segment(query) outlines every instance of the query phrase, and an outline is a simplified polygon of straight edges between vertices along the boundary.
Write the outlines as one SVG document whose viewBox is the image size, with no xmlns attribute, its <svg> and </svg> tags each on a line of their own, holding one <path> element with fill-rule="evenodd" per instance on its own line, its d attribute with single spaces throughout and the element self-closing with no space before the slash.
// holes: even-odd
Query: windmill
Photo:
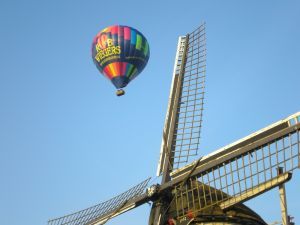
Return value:
<svg viewBox="0 0 300 225">
<path fill-rule="evenodd" d="M 158 165 L 157 176 L 161 176 L 161 184 L 149 185 L 149 178 L 125 192 L 107 201 L 74 213 L 48 221 L 48 225 L 103 225 L 114 217 L 148 202 L 153 202 L 148 225 L 225 224 L 245 224 L 266 225 L 265 221 L 256 213 L 242 203 L 277 187 L 281 198 L 282 224 L 290 224 L 285 198 L 285 189 L 284 184 L 291 179 L 293 170 L 300 167 L 300 112 L 281 120 L 213 152 L 208 155 L 199 158 L 198 153 L 202 120 L 206 70 L 206 43 L 205 24 L 203 24 L 194 31 L 184 36 L 179 37 L 168 107 L 163 134 L 160 156 Z"/>
</svg>

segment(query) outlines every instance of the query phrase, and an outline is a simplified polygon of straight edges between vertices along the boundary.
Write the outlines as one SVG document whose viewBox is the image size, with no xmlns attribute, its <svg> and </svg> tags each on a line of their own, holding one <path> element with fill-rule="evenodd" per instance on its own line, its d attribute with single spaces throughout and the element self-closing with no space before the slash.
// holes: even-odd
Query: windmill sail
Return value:
<svg viewBox="0 0 300 225">
<path fill-rule="evenodd" d="M 199 164 L 193 163 L 184 168 L 173 173 L 173 177 L 172 181 L 162 186 L 161 189 L 168 188 L 169 185 L 173 185 L 175 189 L 173 190 L 176 204 L 176 214 L 178 218 L 183 218 L 190 212 L 202 214 L 207 209 L 215 206 L 223 210 L 252 198 L 277 186 L 291 179 L 291 172 L 295 169 L 300 167 L 300 112 L 271 125 L 221 149 L 201 159 Z M 188 175 L 187 183 L 183 184 L 182 181 L 186 179 Z M 192 173 L 190 171 L 194 168 Z"/>
<path fill-rule="evenodd" d="M 200 133 L 202 121 L 202 116 L 205 84 L 206 64 L 206 47 L 205 24 L 203 24 L 193 32 L 179 38 L 173 74 L 173 80 L 170 93 L 168 109 L 165 121 L 160 157 L 157 173 L 158 176 L 164 173 L 168 173 L 188 163 L 192 156 L 197 156 L 199 147 Z M 167 177 L 164 182 L 169 180 Z"/>
<path fill-rule="evenodd" d="M 125 192 L 107 201 L 88 208 L 65 216 L 59 218 L 53 219 L 48 221 L 48 225 L 93 225 L 104 224 L 110 219 L 118 215 L 136 207 L 141 204 L 147 201 L 148 196 L 145 190 L 150 180 L 150 177 L 144 181 Z"/>
</svg>

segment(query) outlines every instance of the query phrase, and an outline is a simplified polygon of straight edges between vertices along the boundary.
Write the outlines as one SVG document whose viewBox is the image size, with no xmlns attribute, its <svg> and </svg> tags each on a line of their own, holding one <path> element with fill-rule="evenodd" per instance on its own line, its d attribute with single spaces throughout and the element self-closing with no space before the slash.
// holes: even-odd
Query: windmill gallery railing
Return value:
<svg viewBox="0 0 300 225">
<path fill-rule="evenodd" d="M 291 172 L 295 169 L 300 167 L 300 112 L 286 119 L 274 124 L 228 146 L 202 159 L 198 162 L 199 166 L 195 167 L 193 172 L 186 181 L 185 184 L 179 182 L 173 191 L 175 196 L 176 206 L 176 214 L 178 218 L 183 217 L 189 212 L 198 213 L 205 213 L 206 209 L 210 208 L 214 205 L 223 209 L 225 209 L 235 204 L 243 202 L 275 187 L 287 181 L 291 178 Z M 179 179 L 190 172 L 195 163 L 187 167 L 173 173 L 174 180 Z"/>
</svg>

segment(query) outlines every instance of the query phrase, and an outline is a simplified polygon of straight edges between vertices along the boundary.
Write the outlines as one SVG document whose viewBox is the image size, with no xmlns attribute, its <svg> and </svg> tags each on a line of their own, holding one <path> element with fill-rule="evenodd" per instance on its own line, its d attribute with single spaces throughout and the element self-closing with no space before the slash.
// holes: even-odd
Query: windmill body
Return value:
<svg viewBox="0 0 300 225">
<path fill-rule="evenodd" d="M 284 184 L 292 178 L 292 173 L 295 169 L 300 167 L 300 112 L 292 115 L 213 152 L 207 156 L 199 157 L 198 152 L 200 142 L 206 71 L 206 47 L 205 24 L 203 24 L 193 32 L 179 38 L 167 113 L 166 117 L 158 166 L 157 175 L 162 177 L 160 184 L 149 185 L 151 177 L 125 192 L 107 201 L 77 212 L 48 221 L 48 225 L 95 225 L 104 224 L 114 217 L 129 210 L 133 209 L 147 202 L 153 202 L 148 225 L 162 225 L 166 224 L 173 225 L 204 224 L 242 224 L 265 225 L 266 223 L 258 214 L 243 204 L 246 201 L 264 193 L 274 188 L 279 188 L 284 203 Z M 290 224 L 285 204 L 282 204 L 282 223 L 286 225 Z"/>
</svg>

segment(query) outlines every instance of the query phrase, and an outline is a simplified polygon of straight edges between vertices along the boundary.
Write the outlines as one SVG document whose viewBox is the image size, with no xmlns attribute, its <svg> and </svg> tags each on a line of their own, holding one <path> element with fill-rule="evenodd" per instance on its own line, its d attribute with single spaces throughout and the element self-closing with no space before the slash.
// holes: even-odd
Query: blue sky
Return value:
<svg viewBox="0 0 300 225">
<path fill-rule="evenodd" d="M 45 224 L 48 219 L 66 214 L 106 200 L 126 190 L 149 176 L 155 176 L 166 109 L 178 36 L 192 31 L 205 20 L 207 28 L 207 79 L 203 128 L 200 154 L 204 155 L 265 126 L 300 110 L 300 69 L 299 65 L 300 53 L 300 2 L 295 0 L 285 1 L 214 1 L 195 0 L 177 1 L 138 1 L 134 0 L 120 1 L 76 1 L 72 0 L 33 1 L 1 0 L 0 5 L 0 104 L 0 179 L 0 218 L 3 225 L 22 225 Z M 141 75 L 128 86 L 126 96 L 116 98 L 114 87 L 99 74 L 92 62 L 90 49 L 93 37 L 103 28 L 115 24 L 129 25 L 141 31 L 147 38 L 150 45 L 151 55 L 147 66 Z M 275 190 L 246 203 L 268 222 L 280 220 L 279 193 Z M 300 206 L 299 186 L 300 182 L 300 171 L 295 171 L 292 181 L 287 184 L 289 212 L 296 217 L 296 222 L 300 221 L 298 210 Z M 110 221 L 109 225 L 126 224 L 135 225 L 148 223 L 149 206 L 145 205 L 137 209 Z"/>
</svg>

